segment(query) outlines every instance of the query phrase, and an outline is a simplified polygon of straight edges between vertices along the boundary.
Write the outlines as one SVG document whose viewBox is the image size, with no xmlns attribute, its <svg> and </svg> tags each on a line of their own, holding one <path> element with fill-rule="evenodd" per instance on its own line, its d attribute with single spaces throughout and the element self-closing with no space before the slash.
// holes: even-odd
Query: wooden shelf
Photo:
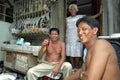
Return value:
<svg viewBox="0 0 120 80">
<path fill-rule="evenodd" d="M 32 38 L 40 36 L 41 37 L 46 37 L 44 36 L 48 37 L 48 33 L 46 32 L 47 33 L 43 32 L 38 32 L 40 33 L 23 33 L 15 34 L 11 34 L 17 37 L 31 37 Z"/>
</svg>

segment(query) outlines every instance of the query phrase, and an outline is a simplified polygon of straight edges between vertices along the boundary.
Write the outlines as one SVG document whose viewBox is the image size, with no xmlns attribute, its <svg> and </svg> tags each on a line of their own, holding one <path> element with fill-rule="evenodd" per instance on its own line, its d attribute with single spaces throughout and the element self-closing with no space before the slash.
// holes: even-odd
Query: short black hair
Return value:
<svg viewBox="0 0 120 80">
<path fill-rule="evenodd" d="M 87 16 L 86 16 L 82 18 L 79 18 L 76 23 L 77 28 L 79 24 L 79 23 L 83 22 L 88 24 L 91 28 L 95 28 L 95 27 L 99 28 L 100 26 L 100 25 L 97 19 Z"/>
<path fill-rule="evenodd" d="M 52 28 L 49 30 L 49 34 L 51 34 L 52 31 L 56 31 L 59 35 L 59 29 L 57 28 Z"/>
</svg>

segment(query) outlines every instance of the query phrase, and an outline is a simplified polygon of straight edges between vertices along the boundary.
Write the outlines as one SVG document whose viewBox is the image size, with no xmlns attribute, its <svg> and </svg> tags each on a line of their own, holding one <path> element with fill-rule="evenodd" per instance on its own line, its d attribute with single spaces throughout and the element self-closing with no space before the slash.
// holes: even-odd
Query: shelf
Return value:
<svg viewBox="0 0 120 80">
<path fill-rule="evenodd" d="M 23 33 L 15 34 L 15 33 L 11 35 L 13 35 L 19 37 L 31 37 L 31 38 L 40 36 L 41 37 L 46 37 L 44 36 L 48 37 L 48 33 L 47 32 L 45 33 L 46 32 L 42 33 L 44 32 L 41 32 L 37 33 Z"/>
</svg>

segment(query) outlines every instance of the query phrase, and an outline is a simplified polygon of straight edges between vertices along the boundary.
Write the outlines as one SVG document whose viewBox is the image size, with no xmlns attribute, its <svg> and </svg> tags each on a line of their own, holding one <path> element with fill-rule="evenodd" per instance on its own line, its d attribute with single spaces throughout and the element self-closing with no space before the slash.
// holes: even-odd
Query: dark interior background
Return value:
<svg viewBox="0 0 120 80">
<path fill-rule="evenodd" d="M 67 16 L 70 16 L 70 14 L 68 10 L 69 5 L 72 4 L 77 4 L 77 5 L 79 9 L 78 14 L 92 15 L 96 14 L 99 10 L 101 4 L 101 0 L 68 0 L 67 5 Z"/>
</svg>

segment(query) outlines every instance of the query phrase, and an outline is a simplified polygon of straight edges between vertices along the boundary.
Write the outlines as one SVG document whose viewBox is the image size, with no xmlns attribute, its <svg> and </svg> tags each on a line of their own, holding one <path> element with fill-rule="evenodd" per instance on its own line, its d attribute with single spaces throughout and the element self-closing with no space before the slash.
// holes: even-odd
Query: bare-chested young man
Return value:
<svg viewBox="0 0 120 80">
<path fill-rule="evenodd" d="M 78 20 L 76 24 L 78 28 L 78 35 L 80 40 L 86 47 L 88 52 L 87 53 L 86 61 L 83 65 L 82 68 L 77 71 L 77 72 L 70 76 L 65 79 L 66 80 L 120 80 L 120 72 L 117 59 L 116 53 L 112 46 L 111 45 L 108 41 L 102 39 L 98 39 L 97 36 L 97 35 L 99 24 L 97 20 L 90 17 L 83 17 L 83 18 Z"/>
<path fill-rule="evenodd" d="M 28 70 L 27 74 L 28 80 L 37 80 L 39 76 L 40 77 L 41 77 L 50 73 L 51 71 L 53 76 L 54 74 L 54 76 L 58 74 L 59 71 L 63 72 L 63 76 L 64 78 L 69 76 L 70 74 L 71 76 L 72 69 L 72 65 L 70 63 L 66 62 L 64 62 L 65 60 L 66 55 L 65 52 L 65 43 L 59 40 L 59 30 L 56 28 L 51 28 L 49 32 L 49 34 L 50 40 L 46 39 L 42 42 L 42 46 L 39 52 L 38 57 L 41 58 L 42 58 L 43 55 L 46 51 L 46 54 L 45 61 L 44 61 L 36 66 Z"/>
</svg>

